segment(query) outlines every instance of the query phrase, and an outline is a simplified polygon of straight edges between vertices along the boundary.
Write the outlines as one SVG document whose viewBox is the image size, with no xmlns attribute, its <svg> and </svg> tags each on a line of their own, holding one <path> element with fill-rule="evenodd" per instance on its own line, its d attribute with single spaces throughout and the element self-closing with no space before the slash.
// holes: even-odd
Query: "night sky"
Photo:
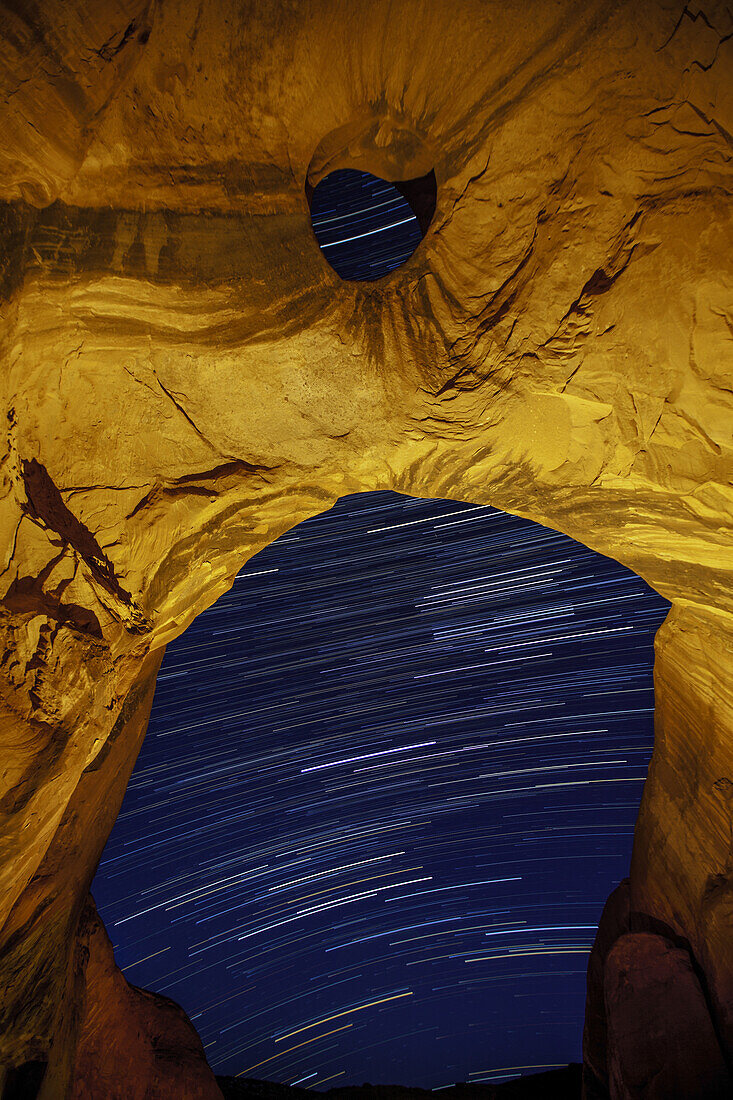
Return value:
<svg viewBox="0 0 733 1100">
<path fill-rule="evenodd" d="M 652 743 L 653 637 L 669 605 L 630 571 L 557 533 L 486 507 L 407 498 L 386 492 L 351 496 L 283 536 L 246 565 L 232 589 L 169 647 L 160 675 L 148 735 L 92 889 L 128 980 L 174 997 L 191 1014 L 215 1071 L 309 1085 L 399 1083 L 436 1087 L 462 1080 L 495 1080 L 580 1058 L 587 955 L 603 902 L 629 868 L 633 828 Z"/>
<path fill-rule="evenodd" d="M 416 218 L 405 198 L 390 183 L 366 173 L 348 169 L 342 169 L 331 173 L 315 187 L 311 202 L 311 220 L 315 235 L 328 262 L 344 280 L 373 281 L 382 277 L 405 262 L 413 253 L 423 238 Z"/>
<path fill-rule="evenodd" d="M 669 605 L 630 571 L 557 533 L 487 507 L 407 498 L 383 491 L 344 498 L 333 509 L 298 526 L 246 564 L 233 588 L 169 647 L 161 670 L 146 740 L 92 888 L 120 964 L 131 983 L 169 995 L 190 1013 L 214 1070 L 319 1088 L 370 1081 L 437 1088 L 458 1081 L 497 1081 L 580 1059 L 587 957 L 604 900 L 629 868 L 633 828 L 653 740 L 653 637 Z M 387 183 L 354 173 L 335 173 L 315 190 L 312 222 L 330 261 L 344 278 L 376 278 L 405 260 L 419 243 L 420 231 L 405 201 Z"/>
</svg>

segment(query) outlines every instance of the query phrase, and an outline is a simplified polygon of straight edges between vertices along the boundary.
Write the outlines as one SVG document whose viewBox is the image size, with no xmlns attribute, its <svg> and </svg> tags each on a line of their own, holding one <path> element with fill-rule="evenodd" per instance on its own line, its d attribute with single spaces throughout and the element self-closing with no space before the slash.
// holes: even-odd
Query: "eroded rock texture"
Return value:
<svg viewBox="0 0 733 1100">
<path fill-rule="evenodd" d="M 733 868 L 729 782 L 733 787 L 733 540 L 731 536 L 733 421 L 733 137 L 733 16 L 724 2 L 534 0 L 509 5 L 488 0 L 281 0 L 168 0 L 153 6 L 134 0 L 0 3 L 2 470 L 0 508 L 1 685 L 0 1057 L 8 1067 L 48 1059 L 43 1097 L 73 1095 L 77 1043 L 87 1024 L 75 976 L 76 937 L 88 887 L 139 746 L 162 648 L 228 587 L 245 560 L 284 531 L 350 492 L 379 488 L 487 503 L 555 527 L 635 570 L 675 604 L 657 643 L 657 747 L 636 835 L 631 902 L 685 938 L 703 970 L 715 1026 L 727 1058 L 733 1054 Z M 402 181 L 436 170 L 437 208 L 426 238 L 406 266 L 376 284 L 342 284 L 325 262 L 310 229 L 306 189 L 333 168 L 347 165 Z"/>
</svg>

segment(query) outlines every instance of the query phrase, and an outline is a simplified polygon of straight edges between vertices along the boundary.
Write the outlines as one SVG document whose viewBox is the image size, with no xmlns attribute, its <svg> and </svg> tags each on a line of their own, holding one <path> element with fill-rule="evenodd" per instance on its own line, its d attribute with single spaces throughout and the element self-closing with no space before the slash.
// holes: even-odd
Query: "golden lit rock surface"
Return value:
<svg viewBox="0 0 733 1100">
<path fill-rule="evenodd" d="M 635 840 L 631 904 L 685 936 L 705 974 L 719 1034 L 733 1055 L 733 864 L 727 780 L 733 785 L 733 206 L 733 15 L 724 3 L 539 0 L 508 4 L 484 0 L 272 0 L 168 0 L 164 3 L 0 0 L 0 347 L 4 428 L 0 509 L 0 620 L 3 637 L 0 740 L 0 1058 L 8 1066 L 50 1059 L 41 1100 L 58 1100 L 72 1088 L 75 1045 L 85 1026 L 76 990 L 75 929 L 142 737 L 163 647 L 230 586 L 245 559 L 346 492 L 384 489 L 491 504 L 556 528 L 632 568 L 675 604 L 657 642 L 657 744 Z M 407 265 L 375 284 L 342 283 L 326 263 L 311 231 L 305 187 L 346 165 L 405 180 L 435 168 L 437 209 L 424 241 Z"/>
</svg>

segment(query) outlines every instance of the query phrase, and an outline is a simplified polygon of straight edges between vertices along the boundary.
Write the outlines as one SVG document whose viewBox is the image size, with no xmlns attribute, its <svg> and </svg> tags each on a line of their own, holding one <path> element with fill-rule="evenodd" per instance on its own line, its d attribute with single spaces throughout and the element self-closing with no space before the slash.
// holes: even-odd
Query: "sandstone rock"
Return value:
<svg viewBox="0 0 733 1100">
<path fill-rule="evenodd" d="M 605 964 L 605 996 L 608 1032 L 608 1061 L 611 1100 L 723 1100 L 733 1094 L 733 1084 L 713 1028 L 705 999 L 688 954 L 661 937 L 648 933 L 633 933 L 621 937 L 611 949 Z"/>
<path fill-rule="evenodd" d="M 687 940 L 706 978 L 715 1024 L 728 1052 L 733 1052 L 733 906 L 730 901 L 733 870 L 731 855 L 731 807 L 719 783 L 733 773 L 730 757 L 733 720 L 733 636 L 717 628 L 712 619 L 674 609 L 658 632 L 655 647 L 655 746 L 636 827 L 631 873 L 631 908 L 654 916 Z"/>
<path fill-rule="evenodd" d="M 67 4 L 60 0 L 44 0 L 44 4 L 4 2 L 0 7 L 0 131 L 4 136 L 0 152 L 0 199 L 7 201 L 22 199 L 32 204 L 46 205 L 75 174 L 83 160 L 93 127 L 140 56 L 149 32 L 150 0 L 110 0 L 94 5 Z"/>
<path fill-rule="evenodd" d="M 629 931 L 630 905 L 630 880 L 624 880 L 611 894 L 604 908 L 588 961 L 585 1019 L 583 1039 L 583 1100 L 608 1100 L 609 1088 L 607 1057 L 607 1026 L 604 987 L 604 972 L 607 957 L 617 940 Z"/>
<path fill-rule="evenodd" d="M 84 957 L 84 992 L 81 1001 L 81 1024 L 76 1049 L 71 1100 L 166 1100 L 169 1096 L 187 1100 L 221 1100 L 222 1095 L 206 1059 L 201 1041 L 184 1011 L 169 999 L 130 986 L 116 967 L 111 945 L 90 897 L 80 922 L 79 937 Z"/>
<path fill-rule="evenodd" d="M 488 503 L 559 529 L 636 570 L 675 604 L 657 644 L 657 745 L 635 840 L 631 903 L 688 939 L 707 976 L 716 1024 L 733 1054 L 733 941 L 729 903 L 730 825 L 717 782 L 733 776 L 733 393 L 731 381 L 733 18 L 725 3 L 532 0 L 523 5 L 449 0 L 170 1 L 151 7 L 139 0 L 0 1 L 1 120 L 0 343 L 3 440 L 0 475 L 0 1065 L 47 1061 L 60 1100 L 74 1059 L 76 930 L 90 881 L 145 724 L 138 703 L 167 642 L 230 586 L 242 563 L 283 532 L 348 492 L 378 489 Z M 306 192 L 328 169 L 358 166 L 400 182 L 435 171 L 438 204 L 424 240 L 406 266 L 374 285 L 340 283 L 311 233 Z"/>
</svg>

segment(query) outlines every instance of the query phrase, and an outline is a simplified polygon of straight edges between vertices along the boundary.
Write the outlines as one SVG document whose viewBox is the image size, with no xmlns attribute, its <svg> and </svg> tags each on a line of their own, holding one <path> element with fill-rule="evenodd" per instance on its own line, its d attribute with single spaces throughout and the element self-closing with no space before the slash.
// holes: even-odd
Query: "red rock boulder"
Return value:
<svg viewBox="0 0 733 1100">
<path fill-rule="evenodd" d="M 630 933 L 620 937 L 608 954 L 604 970 L 604 985 L 608 1041 L 607 1056 L 611 1100 L 724 1100 L 733 1096 L 733 1085 L 710 1016 L 705 997 L 688 952 L 661 936 L 649 933 Z"/>
<path fill-rule="evenodd" d="M 223 1100 L 198 1035 L 183 1009 L 169 999 L 129 985 L 115 963 L 111 944 L 91 898 L 81 920 L 80 938 L 88 945 L 82 1020 L 77 1049 L 70 1100 Z"/>
</svg>

